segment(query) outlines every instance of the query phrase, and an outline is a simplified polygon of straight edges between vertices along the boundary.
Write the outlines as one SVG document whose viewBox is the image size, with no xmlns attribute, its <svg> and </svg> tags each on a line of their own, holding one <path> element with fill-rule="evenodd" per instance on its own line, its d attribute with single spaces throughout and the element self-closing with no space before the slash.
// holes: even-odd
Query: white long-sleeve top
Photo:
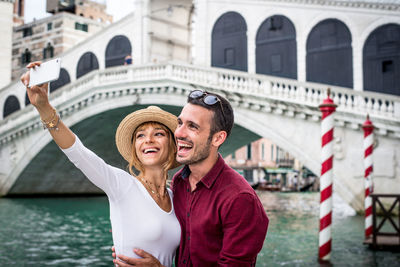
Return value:
<svg viewBox="0 0 400 267">
<path fill-rule="evenodd" d="M 131 257 L 139 258 L 133 251 L 134 248 L 139 248 L 148 252 L 158 259 L 165 266 L 172 266 L 174 255 L 180 241 L 181 229 L 178 221 L 175 215 L 172 198 L 172 192 L 168 188 L 168 193 L 172 204 L 172 208 L 170 212 L 163 211 L 157 204 L 140 181 L 127 172 L 109 165 L 105 163 L 102 159 L 83 145 L 77 136 L 76 141 L 70 148 L 62 149 L 71 162 L 85 174 L 91 182 L 100 188 L 107 194 L 110 205 L 110 217 L 112 229 L 112 235 L 115 248 L 117 254 L 122 254 Z"/>
</svg>

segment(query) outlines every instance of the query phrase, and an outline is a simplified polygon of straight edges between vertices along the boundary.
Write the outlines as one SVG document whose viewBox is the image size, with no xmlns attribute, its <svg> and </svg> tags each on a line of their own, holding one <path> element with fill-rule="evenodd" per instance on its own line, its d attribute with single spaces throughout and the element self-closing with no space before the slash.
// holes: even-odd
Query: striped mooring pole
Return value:
<svg viewBox="0 0 400 267">
<path fill-rule="evenodd" d="M 328 87 L 327 93 L 327 97 L 319 107 L 322 113 L 322 125 L 321 129 L 322 141 L 322 165 L 320 181 L 320 211 L 319 250 L 319 261 L 330 261 L 331 245 L 332 204 L 332 186 L 333 174 L 332 170 L 333 160 L 333 141 L 334 123 L 333 114 L 336 110 L 336 106 L 330 96 L 330 90 Z"/>
<path fill-rule="evenodd" d="M 365 181 L 364 186 L 365 184 L 365 198 L 364 202 L 365 206 L 365 238 L 368 238 L 372 233 L 372 199 L 370 196 L 373 190 L 372 178 L 373 166 L 372 153 L 373 155 L 373 133 L 374 127 L 372 123 L 369 119 L 369 115 L 367 115 L 367 119 L 362 126 L 364 133 L 364 153 Z"/>
</svg>

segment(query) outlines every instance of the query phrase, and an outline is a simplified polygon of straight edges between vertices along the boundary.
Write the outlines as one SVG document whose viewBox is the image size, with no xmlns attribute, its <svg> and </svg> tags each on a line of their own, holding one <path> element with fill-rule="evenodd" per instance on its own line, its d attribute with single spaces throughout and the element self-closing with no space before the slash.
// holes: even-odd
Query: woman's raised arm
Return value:
<svg viewBox="0 0 400 267">
<path fill-rule="evenodd" d="M 21 76 L 22 83 L 26 86 L 27 90 L 27 94 L 30 101 L 32 105 L 36 108 L 39 113 L 41 120 L 43 124 L 49 131 L 51 135 L 56 143 L 60 148 L 65 149 L 70 147 L 74 144 L 75 140 L 75 136 L 73 132 L 62 122 L 60 117 L 56 110 L 53 108 L 49 102 L 48 93 L 48 83 L 36 86 L 28 87 L 30 77 L 29 70 Z M 41 65 L 41 61 L 29 63 L 27 69 L 34 68 Z"/>
</svg>

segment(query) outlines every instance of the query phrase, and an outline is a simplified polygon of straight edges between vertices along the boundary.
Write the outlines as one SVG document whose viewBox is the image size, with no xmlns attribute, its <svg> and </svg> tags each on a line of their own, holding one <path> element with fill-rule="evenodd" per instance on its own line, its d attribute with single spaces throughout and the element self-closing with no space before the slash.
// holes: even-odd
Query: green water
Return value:
<svg viewBox="0 0 400 267">
<path fill-rule="evenodd" d="M 112 266 L 110 248 L 112 244 L 109 219 L 108 203 L 106 197 L 89 197 L 87 198 L 24 198 L 18 199 L 0 198 L 0 266 Z M 270 224 L 267 237 L 263 249 L 258 257 L 257 266 L 319 266 L 317 261 L 318 247 L 318 193 L 303 194 L 299 193 L 278 193 L 258 192 L 270 219 Z M 400 266 L 400 253 L 381 251 L 375 252 L 370 250 L 362 244 L 364 221 L 362 216 L 347 216 L 345 209 L 341 207 L 334 207 L 338 211 L 334 213 L 333 221 L 331 262 L 335 266 Z"/>
</svg>

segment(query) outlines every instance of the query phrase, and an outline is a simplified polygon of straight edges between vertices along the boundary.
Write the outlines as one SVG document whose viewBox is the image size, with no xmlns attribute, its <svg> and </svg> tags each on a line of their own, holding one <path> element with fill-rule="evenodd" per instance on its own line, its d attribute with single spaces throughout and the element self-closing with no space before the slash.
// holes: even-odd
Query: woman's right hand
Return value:
<svg viewBox="0 0 400 267">
<path fill-rule="evenodd" d="M 30 78 L 30 69 L 41 65 L 41 61 L 35 61 L 37 62 L 32 62 L 27 65 L 28 71 L 24 73 L 21 77 L 21 79 L 22 83 L 26 86 L 27 90 L 27 94 L 31 104 L 38 108 L 45 106 L 49 104 L 48 93 L 48 83 L 43 84 L 41 85 L 37 85 L 30 87 L 28 87 Z"/>
<path fill-rule="evenodd" d="M 45 127 L 49 129 L 52 136 L 57 145 L 62 149 L 66 149 L 70 147 L 74 144 L 76 139 L 74 134 L 61 120 L 55 109 L 50 105 L 48 95 L 48 83 L 28 87 L 30 78 L 29 69 L 26 73 L 21 76 L 22 83 L 26 86 L 27 90 L 27 94 L 30 101 L 32 105 L 36 108 Z M 30 69 L 40 65 L 42 63 L 38 60 L 37 62 L 33 62 L 27 65 L 27 68 Z"/>
</svg>

